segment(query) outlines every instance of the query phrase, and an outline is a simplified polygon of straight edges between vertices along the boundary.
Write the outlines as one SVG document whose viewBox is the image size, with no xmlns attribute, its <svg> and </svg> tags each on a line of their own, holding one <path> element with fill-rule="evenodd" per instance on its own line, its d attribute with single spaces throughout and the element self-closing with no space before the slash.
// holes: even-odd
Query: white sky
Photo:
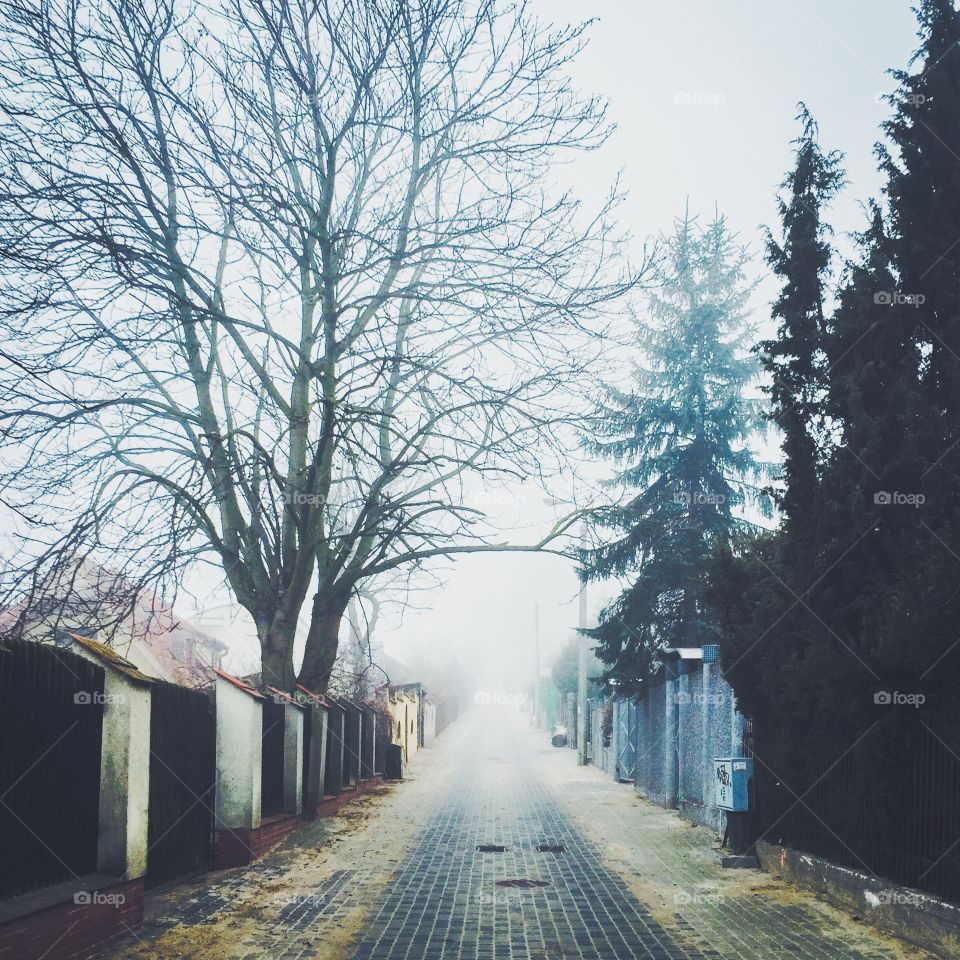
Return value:
<svg viewBox="0 0 960 960">
<path fill-rule="evenodd" d="M 864 226 L 859 203 L 880 190 L 872 150 L 888 108 L 878 97 L 894 87 L 885 70 L 905 66 L 916 44 L 915 22 L 906 0 L 647 0 L 598 3 L 589 8 L 569 0 L 533 0 L 533 9 L 541 20 L 565 23 L 595 16 L 588 47 L 573 70 L 579 89 L 607 97 L 618 131 L 605 148 L 563 171 L 564 180 L 572 176 L 583 199 L 597 203 L 619 171 L 629 196 L 623 215 L 639 246 L 644 237 L 668 228 L 689 195 L 691 210 L 710 214 L 716 202 L 744 241 L 760 251 L 762 224 L 775 224 L 775 189 L 790 165 L 797 100 L 805 100 L 820 124 L 823 145 L 846 152 L 849 186 L 834 207 L 833 223 L 839 235 Z M 461 559 L 446 578 L 446 586 L 416 599 L 425 609 L 387 618 L 378 632 L 390 652 L 402 657 L 404 650 L 430 643 L 440 657 L 456 651 L 479 671 L 478 683 L 509 689 L 533 649 L 534 604 L 538 604 L 544 660 L 569 637 L 577 619 L 577 584 L 571 565 L 561 559 L 516 554 Z M 532 485 L 500 496 L 502 525 L 550 516 L 541 492 Z M 594 616 L 608 592 L 591 587 L 589 609 Z M 756 302 L 761 318 L 774 288 L 766 284 Z"/>
</svg>

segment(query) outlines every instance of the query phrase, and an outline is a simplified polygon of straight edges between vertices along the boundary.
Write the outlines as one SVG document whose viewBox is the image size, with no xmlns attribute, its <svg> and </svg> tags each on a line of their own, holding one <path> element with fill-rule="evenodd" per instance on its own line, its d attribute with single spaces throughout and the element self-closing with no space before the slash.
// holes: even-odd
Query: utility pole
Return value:
<svg viewBox="0 0 960 960">
<path fill-rule="evenodd" d="M 534 693 L 533 716 L 533 723 L 535 727 L 539 727 L 540 723 L 540 643 L 539 602 L 535 597 L 534 606 Z"/>
<path fill-rule="evenodd" d="M 578 765 L 588 765 L 586 737 L 587 661 L 588 639 L 582 633 L 578 633 L 579 642 L 578 655 L 577 721 L 576 730 L 578 757 Z M 587 585 L 585 581 L 581 584 L 579 596 L 579 629 L 584 629 L 587 625 Z M 581 539 L 586 542 L 586 524 L 584 520 L 581 525 Z"/>
</svg>

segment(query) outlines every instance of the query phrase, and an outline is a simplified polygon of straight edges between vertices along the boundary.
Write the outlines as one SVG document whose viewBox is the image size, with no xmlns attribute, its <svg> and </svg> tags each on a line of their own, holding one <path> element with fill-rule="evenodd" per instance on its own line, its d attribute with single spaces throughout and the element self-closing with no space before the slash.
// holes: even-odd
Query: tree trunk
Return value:
<svg viewBox="0 0 960 960">
<path fill-rule="evenodd" d="M 303 662 L 298 679 L 301 684 L 313 692 L 322 693 L 327 690 L 338 649 L 340 625 L 347 606 L 348 597 L 338 597 L 331 600 L 324 598 L 318 593 L 314 598 L 310 628 L 306 642 Z"/>
<path fill-rule="evenodd" d="M 297 679 L 293 664 L 293 649 L 295 630 L 286 631 L 271 629 L 261 643 L 261 671 L 262 683 L 286 692 L 292 691 L 296 685 Z"/>
</svg>

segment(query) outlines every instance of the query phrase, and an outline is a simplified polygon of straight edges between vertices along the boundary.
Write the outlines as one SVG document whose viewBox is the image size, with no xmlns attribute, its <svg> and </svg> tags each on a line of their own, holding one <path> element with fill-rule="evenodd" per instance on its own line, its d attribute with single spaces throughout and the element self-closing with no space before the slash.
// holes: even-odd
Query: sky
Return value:
<svg viewBox="0 0 960 960">
<path fill-rule="evenodd" d="M 618 173 L 627 198 L 621 213 L 639 251 L 643 239 L 669 227 L 689 197 L 691 211 L 709 216 L 717 205 L 745 244 L 760 253 L 763 225 L 776 223 L 776 188 L 790 166 L 798 100 L 804 100 L 819 122 L 823 146 L 845 152 L 849 185 L 834 204 L 832 219 L 841 247 L 850 250 L 846 234 L 864 225 L 861 203 L 881 189 L 872 149 L 889 108 L 880 98 L 895 87 L 886 70 L 906 66 L 916 45 L 916 27 L 909 3 L 895 0 L 702 0 L 575 3 L 570 0 L 532 0 L 531 9 L 542 22 L 570 23 L 594 16 L 587 47 L 571 70 L 579 90 L 605 97 L 617 130 L 606 146 L 560 171 L 587 203 L 599 203 Z M 445 572 L 445 586 L 414 598 L 415 610 L 385 612 L 377 633 L 388 652 L 400 657 L 428 647 L 439 657 L 455 656 L 474 668 L 478 683 L 510 692 L 533 659 L 535 618 L 539 618 L 540 646 L 543 663 L 571 636 L 577 622 L 577 581 L 571 564 L 564 559 L 522 553 L 461 559 Z M 553 514 L 545 491 L 532 484 L 494 492 L 489 497 L 503 527 L 514 527 L 514 542 L 521 542 Z M 588 614 L 593 619 L 613 589 L 600 586 L 588 590 Z M 767 315 L 774 288 L 768 278 L 755 299 L 760 321 Z"/>
</svg>

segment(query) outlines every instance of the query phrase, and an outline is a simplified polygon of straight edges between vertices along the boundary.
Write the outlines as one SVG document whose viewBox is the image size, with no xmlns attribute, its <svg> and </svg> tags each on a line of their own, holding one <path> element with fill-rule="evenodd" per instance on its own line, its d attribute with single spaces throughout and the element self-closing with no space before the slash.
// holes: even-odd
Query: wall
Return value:
<svg viewBox="0 0 960 960">
<path fill-rule="evenodd" d="M 420 733 L 418 724 L 419 712 L 419 700 L 414 692 L 400 693 L 388 700 L 387 708 L 391 718 L 391 742 L 400 745 L 404 748 L 404 762 L 408 763 L 419 749 L 419 737 Z"/>
<path fill-rule="evenodd" d="M 100 829 L 98 847 L 98 867 L 103 873 L 126 879 L 141 877 L 146 873 L 147 862 L 150 746 L 150 690 L 148 686 L 134 684 L 108 669 L 105 687 L 107 698 L 103 716 L 102 773 L 100 802 Z"/>
<path fill-rule="evenodd" d="M 437 708 L 435 704 L 428 700 L 424 700 L 423 705 L 423 725 L 422 736 L 424 745 L 432 743 L 436 738 L 438 733 L 437 726 Z"/>
<path fill-rule="evenodd" d="M 636 736 L 637 762 L 636 789 L 640 795 L 661 806 L 676 807 L 683 817 L 722 833 L 724 825 L 723 813 L 715 806 L 713 758 L 742 754 L 743 719 L 737 710 L 733 690 L 723 677 L 719 664 L 703 664 L 701 660 L 689 659 L 669 664 L 645 686 L 639 698 L 639 717 Z"/>
</svg>

